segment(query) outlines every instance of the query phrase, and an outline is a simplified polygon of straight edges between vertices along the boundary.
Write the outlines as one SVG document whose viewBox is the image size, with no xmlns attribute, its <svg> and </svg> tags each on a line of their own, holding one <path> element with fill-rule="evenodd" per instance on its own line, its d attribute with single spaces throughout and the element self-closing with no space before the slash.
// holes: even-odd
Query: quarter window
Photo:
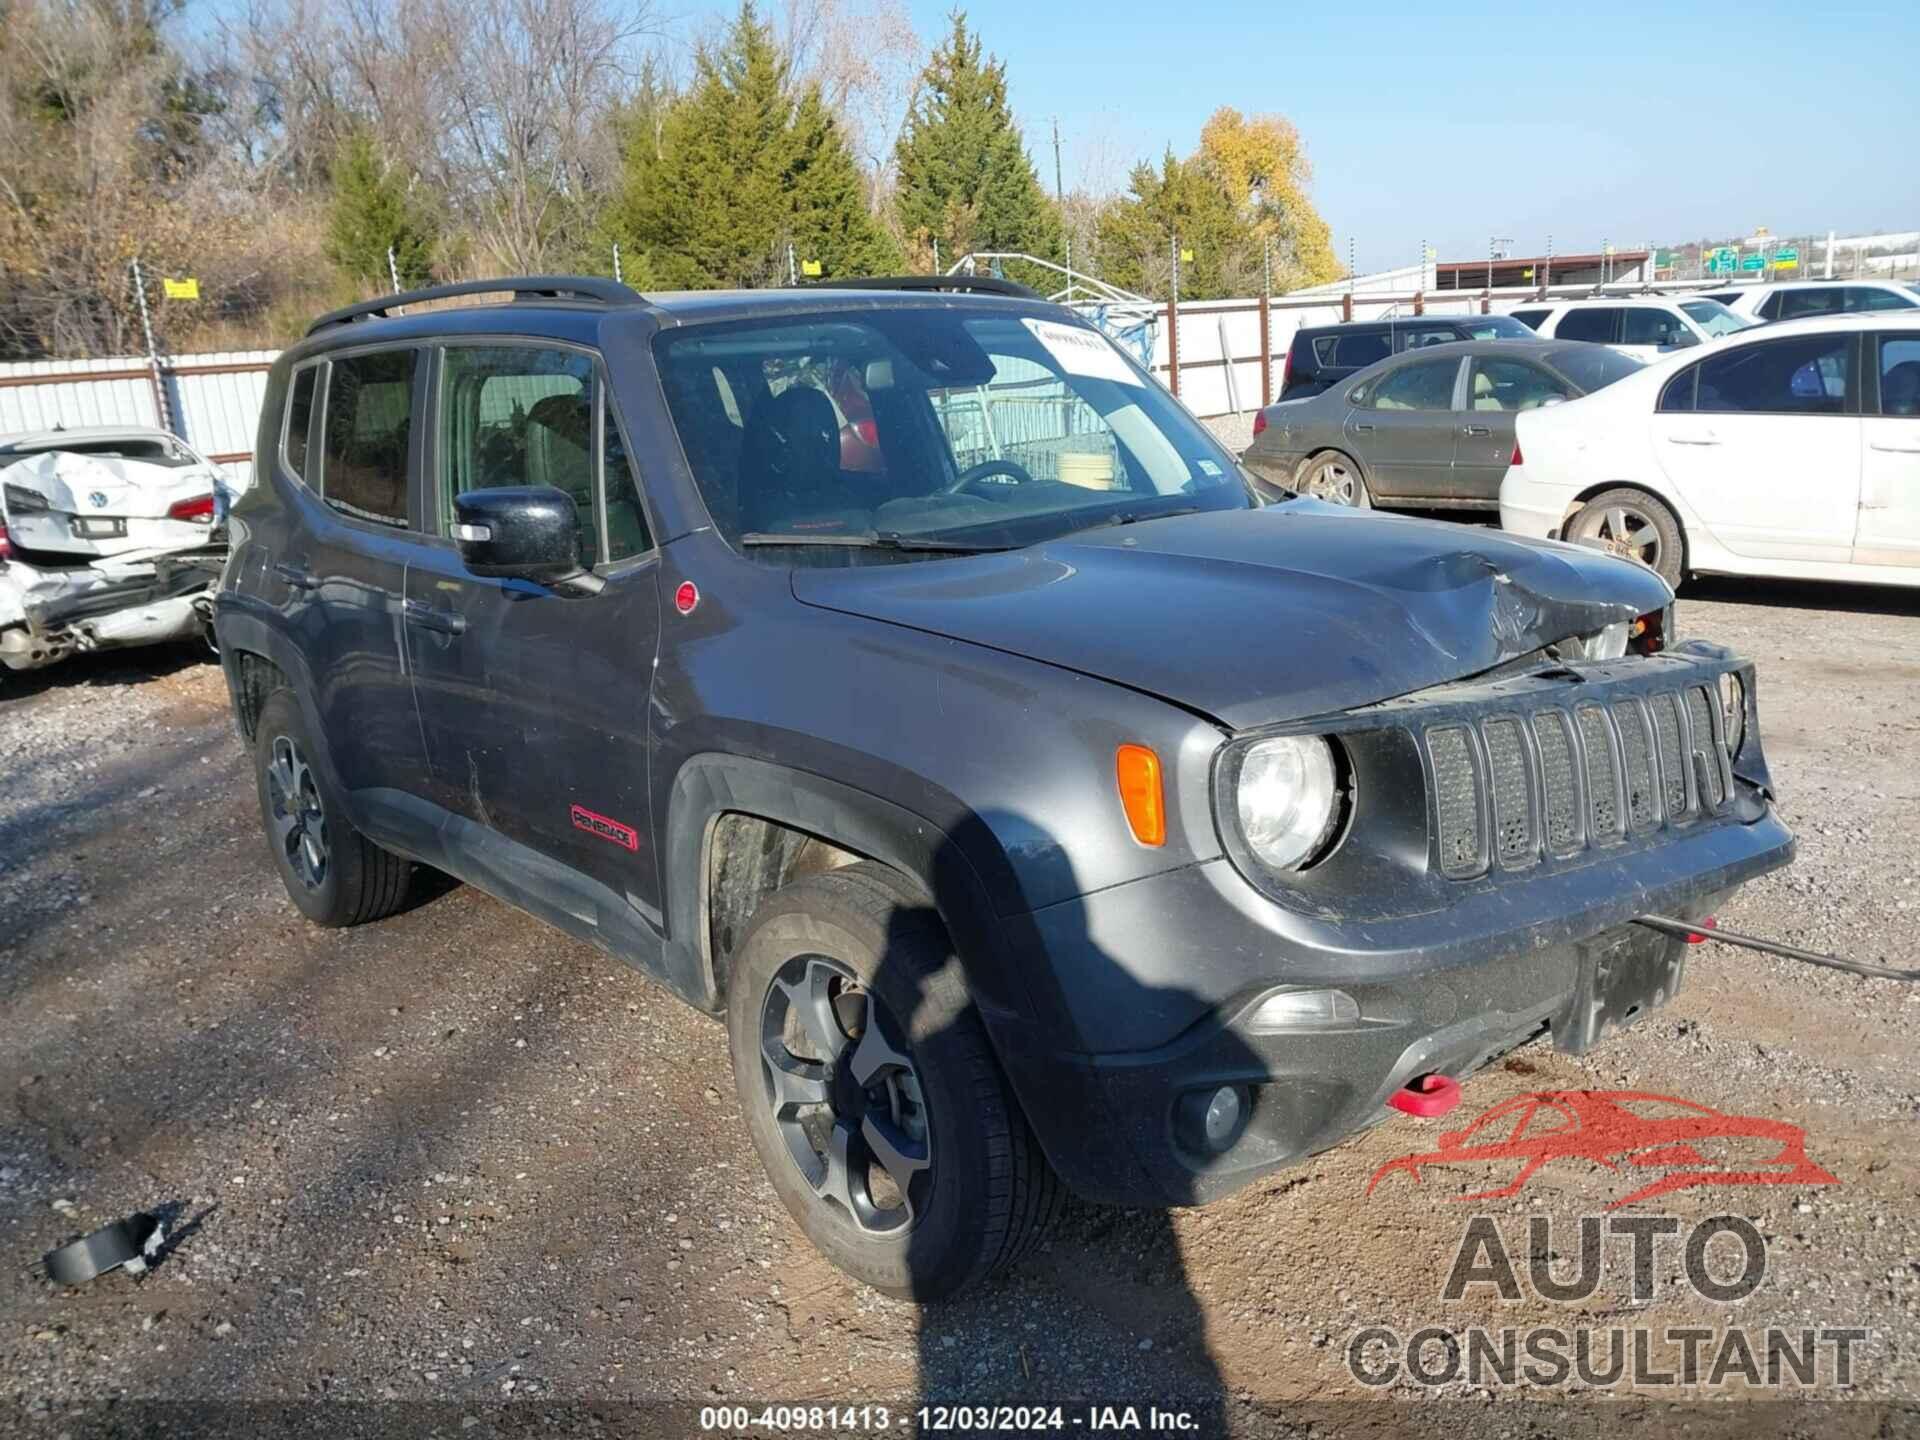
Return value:
<svg viewBox="0 0 1920 1440">
<path fill-rule="evenodd" d="M 1561 317 L 1556 328 L 1555 338 L 1566 340 L 1580 340 L 1601 343 L 1615 343 L 1619 332 L 1620 309 L 1613 307 L 1584 307 L 1567 310 Z"/>
<path fill-rule="evenodd" d="M 310 432 L 317 380 L 320 370 L 319 365 L 309 365 L 296 372 L 289 392 L 284 457 L 287 468 L 302 480 L 306 480 Z"/>
<path fill-rule="evenodd" d="M 1704 412 L 1840 415 L 1845 412 L 1852 343 L 1851 335 L 1815 335 L 1742 346 L 1704 359 L 1698 368 L 1697 409 Z"/>
<path fill-rule="evenodd" d="M 1537 332 L 1542 324 L 1551 313 L 1551 309 L 1539 308 L 1537 309 L 1521 309 L 1511 312 L 1511 318 L 1523 325 Z"/>
<path fill-rule="evenodd" d="M 1916 302 L 1891 289 L 1872 287 L 1848 287 L 1846 309 L 1852 311 L 1902 310 L 1914 307 Z"/>
<path fill-rule="evenodd" d="M 1666 384 L 1661 393 L 1657 409 L 1662 412 L 1692 412 L 1695 408 L 1695 390 L 1700 366 L 1692 366 L 1683 370 Z"/>
<path fill-rule="evenodd" d="M 512 486 L 553 487 L 566 492 L 575 504 L 579 562 L 594 565 L 598 555 L 593 493 L 593 361 L 577 351 L 527 346 L 477 347 L 453 346 L 445 351 L 440 400 L 440 518 L 442 534 L 451 531 L 455 495 L 471 491 Z"/>
<path fill-rule="evenodd" d="M 328 506 L 355 519 L 403 529 L 407 524 L 407 483 L 414 377 L 418 351 L 405 349 L 348 356 L 332 360 L 326 393 L 321 494 Z"/>
<path fill-rule="evenodd" d="M 1459 369 L 1459 360 L 1450 358 L 1406 364 L 1381 377 L 1374 385 L 1366 403 L 1371 409 L 1389 410 L 1447 411 L 1453 408 L 1453 392 Z"/>
<path fill-rule="evenodd" d="M 1920 417 L 1920 340 L 1888 337 L 1881 340 L 1879 350 L 1880 382 L 1880 411 L 1885 416 Z"/>
<path fill-rule="evenodd" d="M 652 546 L 632 465 L 621 426 L 606 399 L 603 387 L 602 400 L 604 499 L 607 528 L 607 554 L 609 561 L 617 561 L 647 552 Z"/>
</svg>

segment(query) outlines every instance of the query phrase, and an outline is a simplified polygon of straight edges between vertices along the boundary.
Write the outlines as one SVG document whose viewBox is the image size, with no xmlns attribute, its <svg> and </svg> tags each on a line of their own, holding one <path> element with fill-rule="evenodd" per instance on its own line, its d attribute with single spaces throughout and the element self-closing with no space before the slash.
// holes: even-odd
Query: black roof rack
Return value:
<svg viewBox="0 0 1920 1440">
<path fill-rule="evenodd" d="M 391 294 L 332 310 L 315 319 L 305 332 L 310 336 L 329 327 L 371 318 L 385 318 L 392 309 L 412 304 L 471 295 L 511 292 L 515 303 L 549 300 L 586 301 L 610 306 L 644 304 L 644 297 L 630 287 L 610 279 L 588 276 L 533 276 L 452 283 Z"/>
<path fill-rule="evenodd" d="M 1022 299 L 1044 299 L 1038 292 L 1022 284 L 990 276 L 939 275 L 911 275 L 888 277 L 850 277 L 814 281 L 814 288 L 917 291 L 989 294 Z"/>
</svg>

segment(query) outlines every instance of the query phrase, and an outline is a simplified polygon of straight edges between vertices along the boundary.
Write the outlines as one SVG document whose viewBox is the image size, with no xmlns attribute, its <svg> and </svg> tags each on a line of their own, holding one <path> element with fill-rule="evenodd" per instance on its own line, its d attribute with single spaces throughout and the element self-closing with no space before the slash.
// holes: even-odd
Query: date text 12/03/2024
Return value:
<svg viewBox="0 0 1920 1440">
<path fill-rule="evenodd" d="M 1192 1412 L 1153 1405 L 1026 1406 L 936 1405 L 897 1409 L 876 1405 L 705 1406 L 700 1413 L 701 1430 L 726 1434 L 789 1431 L 878 1432 L 897 1428 L 918 1433 L 1038 1431 L 1137 1432 L 1180 1433 L 1197 1431 L 1200 1422 Z"/>
</svg>

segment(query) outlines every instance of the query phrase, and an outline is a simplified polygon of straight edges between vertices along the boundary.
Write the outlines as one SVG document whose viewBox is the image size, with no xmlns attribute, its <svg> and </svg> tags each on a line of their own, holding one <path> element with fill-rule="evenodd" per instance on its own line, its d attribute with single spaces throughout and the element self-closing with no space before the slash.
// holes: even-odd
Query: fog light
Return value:
<svg viewBox="0 0 1920 1440">
<path fill-rule="evenodd" d="M 1237 1141 L 1245 1127 L 1248 1106 L 1244 1091 L 1238 1086 L 1226 1085 L 1211 1091 L 1193 1091 L 1181 1099 L 1182 1128 L 1189 1144 L 1215 1154 L 1223 1153 Z"/>
<path fill-rule="evenodd" d="M 1338 1027 L 1356 1022 L 1359 1017 L 1357 1002 L 1345 992 L 1335 989 L 1289 989 L 1273 991 L 1261 998 L 1247 1013 L 1241 1028 L 1253 1034 L 1275 1034 L 1295 1031 Z"/>
</svg>

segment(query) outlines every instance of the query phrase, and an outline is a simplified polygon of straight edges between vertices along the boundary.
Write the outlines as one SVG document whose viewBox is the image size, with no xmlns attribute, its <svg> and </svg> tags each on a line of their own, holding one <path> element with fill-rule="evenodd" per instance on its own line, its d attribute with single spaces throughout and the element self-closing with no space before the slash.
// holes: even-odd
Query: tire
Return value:
<svg viewBox="0 0 1920 1440">
<path fill-rule="evenodd" d="M 764 902 L 740 943 L 729 975 L 727 1021 L 736 1088 L 753 1142 L 777 1195 L 816 1247 L 850 1276 L 890 1296 L 927 1301 L 953 1295 L 1027 1252 L 1056 1217 L 1064 1193 L 1017 1106 L 970 1000 L 951 944 L 928 899 L 896 872 L 865 862 L 794 882 Z"/>
<path fill-rule="evenodd" d="M 1299 484 L 1295 487 L 1299 493 L 1363 510 L 1372 508 L 1371 494 L 1358 465 L 1350 457 L 1338 452 L 1325 452 L 1309 460 L 1301 473 Z"/>
<path fill-rule="evenodd" d="M 1684 576 L 1684 537 L 1678 519 L 1664 502 L 1637 488 L 1621 487 L 1596 494 L 1566 525 L 1563 538 L 1576 542 L 1597 542 L 1609 553 L 1637 561 L 1658 573 L 1676 591 Z"/>
<path fill-rule="evenodd" d="M 285 687 L 274 690 L 262 705 L 255 728 L 254 761 L 263 828 L 280 877 L 292 903 L 308 920 L 326 927 L 345 927 L 381 919 L 399 909 L 406 899 L 413 865 L 369 840 L 348 822 L 341 798 L 311 761 L 315 753 L 295 692 Z"/>
</svg>

